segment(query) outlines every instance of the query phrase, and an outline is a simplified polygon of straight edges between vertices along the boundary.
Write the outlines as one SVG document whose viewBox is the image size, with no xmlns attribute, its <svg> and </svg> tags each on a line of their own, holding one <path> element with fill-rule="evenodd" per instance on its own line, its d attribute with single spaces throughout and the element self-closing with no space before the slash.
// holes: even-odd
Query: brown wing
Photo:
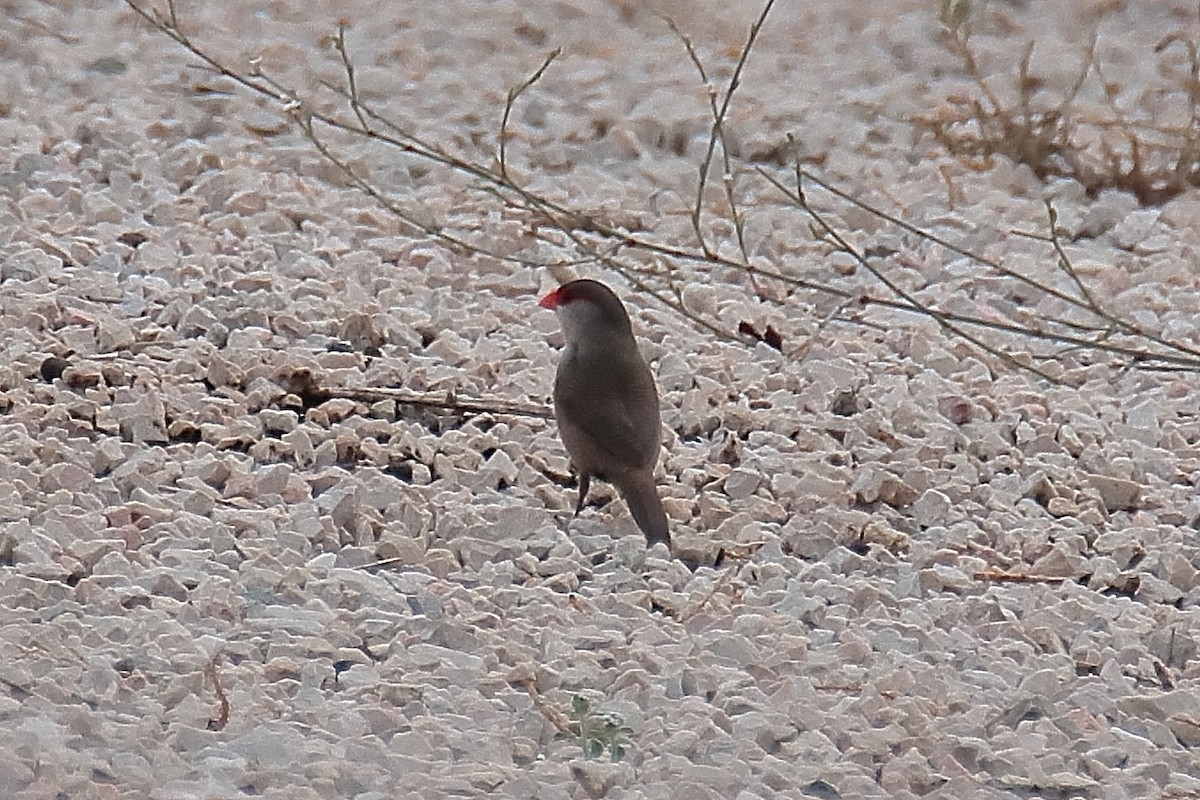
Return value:
<svg viewBox="0 0 1200 800">
<path fill-rule="evenodd" d="M 622 357 L 615 353 L 576 352 L 565 356 L 555 386 L 555 405 L 564 439 L 573 456 L 600 472 L 625 470 L 652 464 L 657 459 L 661 440 L 658 396 L 650 371 L 635 347 L 630 349 L 631 357 Z"/>
</svg>

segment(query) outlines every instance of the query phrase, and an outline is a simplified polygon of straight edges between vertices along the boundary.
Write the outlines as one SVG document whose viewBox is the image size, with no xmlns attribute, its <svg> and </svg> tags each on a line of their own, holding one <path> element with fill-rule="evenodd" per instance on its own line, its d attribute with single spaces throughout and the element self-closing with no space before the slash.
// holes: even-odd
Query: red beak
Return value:
<svg viewBox="0 0 1200 800">
<path fill-rule="evenodd" d="M 555 290 L 545 296 L 539 301 L 538 306 L 551 310 L 555 310 L 559 304 L 561 299 L 559 295 L 559 290 Z"/>
</svg>

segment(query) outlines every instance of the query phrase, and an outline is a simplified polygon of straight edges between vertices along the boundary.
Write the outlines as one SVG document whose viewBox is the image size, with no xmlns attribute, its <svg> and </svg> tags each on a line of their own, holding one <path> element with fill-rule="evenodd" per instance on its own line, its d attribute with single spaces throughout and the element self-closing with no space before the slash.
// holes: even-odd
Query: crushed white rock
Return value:
<svg viewBox="0 0 1200 800">
<path fill-rule="evenodd" d="M 864 327 L 830 322 L 831 305 L 807 292 L 762 303 L 741 274 L 678 275 L 686 311 L 781 333 L 786 351 L 721 342 L 604 272 L 626 301 L 659 380 L 667 438 L 660 485 L 680 550 L 718 564 L 694 569 L 645 544 L 610 487 L 599 485 L 578 519 L 566 459 L 550 421 L 305 395 L 299 374 L 326 388 L 392 387 L 545 405 L 561 340 L 554 317 L 535 305 L 549 278 L 511 262 L 446 250 L 355 191 L 280 114 L 213 75 L 119 4 L 38 4 L 10 17 L 3 44 L 0 192 L 0 796 L 150 798 L 821 798 L 1186 797 L 1200 795 L 1200 377 L 1061 358 L 1052 386 L 946 337 L 931 321 L 872 310 Z M 721 87 L 759 3 L 732 3 L 696 16 L 687 4 L 386 4 L 346 0 L 330 17 L 269 4 L 179 4 L 188 36 L 238 65 L 261 55 L 264 68 L 306 91 L 342 79 L 337 57 L 319 45 L 344 16 L 364 98 L 455 153 L 491 164 L 504 98 L 558 45 L 564 54 L 517 104 L 509 131 L 510 170 L 533 191 L 663 242 L 691 243 L 696 171 L 711 129 L 707 96 L 683 48 L 653 11 L 674 16 Z M 1124 192 L 1086 193 L 1003 160 L 969 171 L 904 123 L 969 85 L 943 43 L 929 2 L 776 7 L 748 64 L 728 122 L 752 257 L 795 276 L 860 291 L 878 288 L 856 263 L 812 241 L 807 219 L 748 173 L 773 166 L 785 134 L 836 183 L 948 238 L 1069 288 L 1048 249 L 1006 231 L 1043 231 L 1049 195 L 1083 280 L 1095 284 L 1108 310 L 1194 347 L 1200 327 L 1195 193 L 1149 209 Z M 419 221 L 521 259 L 563 254 L 526 218 L 425 160 L 333 142 Z M 870 215 L 851 209 L 829 219 L 908 261 L 913 290 L 963 312 L 1046 310 L 964 258 L 923 249 Z M 1152 82 L 1153 47 L 1180 24 L 1169 4 L 1102 4 L 1099 59 L 1128 67 L 1119 82 L 1138 98 Z M 1050 2 L 1011 11 L 1020 37 L 1038 37 L 1036 73 L 1071 74 L 1052 54 L 1075 54 L 1076 3 Z M 624 727 L 621 758 L 586 758 L 580 742 L 559 736 L 577 696 Z M 714 251 L 740 259 L 718 171 L 712 174 L 703 219 Z"/>
</svg>

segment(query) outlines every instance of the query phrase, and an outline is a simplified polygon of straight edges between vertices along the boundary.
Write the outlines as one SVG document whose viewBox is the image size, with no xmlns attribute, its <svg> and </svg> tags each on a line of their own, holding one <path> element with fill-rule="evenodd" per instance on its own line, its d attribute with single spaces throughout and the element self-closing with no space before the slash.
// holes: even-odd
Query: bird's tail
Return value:
<svg viewBox="0 0 1200 800">
<path fill-rule="evenodd" d="M 672 548 L 667 518 L 656 487 L 652 472 L 647 471 L 628 474 L 623 477 L 618 486 L 636 523 L 646 537 L 648 546 L 661 542 Z"/>
</svg>

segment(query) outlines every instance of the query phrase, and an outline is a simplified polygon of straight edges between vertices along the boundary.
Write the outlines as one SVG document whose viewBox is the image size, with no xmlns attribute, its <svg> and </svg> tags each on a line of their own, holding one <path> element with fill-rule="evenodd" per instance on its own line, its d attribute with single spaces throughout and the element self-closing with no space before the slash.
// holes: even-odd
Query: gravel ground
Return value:
<svg viewBox="0 0 1200 800">
<path fill-rule="evenodd" d="M 730 556 L 694 570 L 643 543 L 622 504 L 599 502 L 572 521 L 568 463 L 551 422 L 533 416 L 465 415 L 346 398 L 306 405 L 287 376 L 310 373 L 325 387 L 398 387 L 544 406 L 562 337 L 535 299 L 554 283 L 547 271 L 443 248 L 353 189 L 277 109 L 213 75 L 119 2 L 13 2 L 0 29 L 0 793 L 3 798 L 737 798 L 1200 798 L 1200 464 L 1196 374 L 1133 369 L 1064 352 L 1052 384 L 970 348 L 916 316 L 870 311 L 859 325 L 829 322 L 833 301 L 810 291 L 760 303 L 740 275 L 710 272 L 682 292 L 689 310 L 781 332 L 785 352 L 721 341 L 610 273 L 592 271 L 626 299 L 664 395 L 664 500 L 682 547 Z M 508 147 L 514 176 L 548 197 L 665 242 L 694 245 L 689 210 L 709 131 L 708 98 L 679 41 L 651 10 L 675 16 L 721 87 L 759 6 L 738 0 L 699 14 L 686 2 L 303 3 L 179 3 L 187 35 L 247 71 L 253 61 L 306 93 L 340 77 L 328 36 L 344 18 L 363 97 L 459 156 L 490 163 L 506 96 L 557 46 L 564 54 L 515 107 Z M 1044 198 L 1053 198 L 1081 275 L 1112 310 L 1193 347 L 1200 341 L 1200 202 L 1195 191 L 1154 207 L 1116 190 L 1090 197 L 1073 181 L 1047 182 L 1004 159 L 964 165 L 912 125 L 973 86 L 940 36 L 935 2 L 779 3 L 748 63 L 730 121 L 739 158 L 789 178 L 774 153 L 788 131 L 823 176 L 933 231 L 1071 291 L 1045 244 L 1008 233 L 1046 230 Z M 1073 83 L 1091 26 L 1110 82 L 1132 115 L 1164 99 L 1154 91 L 1184 52 L 1152 52 L 1166 34 L 1200 35 L 1194 2 L 1057 2 L 996 5 L 1013 25 L 980 34 L 980 57 L 1009 77 L 1027 39 L 1048 93 Z M 534 223 L 441 167 L 340 140 L 338 152 L 411 215 L 507 255 L 551 259 L 563 252 L 533 237 Z M 1057 313 L 1058 306 L 850 208 L 834 217 L 856 243 L 902 251 L 912 291 L 972 313 Z M 767 184 L 745 177 L 742 199 L 752 257 L 798 276 L 861 291 L 879 285 L 813 240 L 807 220 Z M 558 734 L 579 702 L 595 728 L 626 726 L 616 761 Z M 719 253 L 737 253 L 717 177 L 704 225 Z"/>
</svg>

